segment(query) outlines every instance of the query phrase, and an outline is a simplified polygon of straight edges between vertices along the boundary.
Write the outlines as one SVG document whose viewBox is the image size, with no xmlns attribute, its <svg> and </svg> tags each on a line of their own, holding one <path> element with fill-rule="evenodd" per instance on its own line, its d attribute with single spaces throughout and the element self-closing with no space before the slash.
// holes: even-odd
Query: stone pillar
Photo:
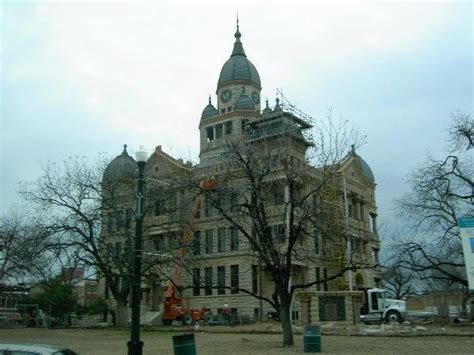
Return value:
<svg viewBox="0 0 474 355">
<path fill-rule="evenodd" d="M 160 309 L 160 305 L 162 301 L 162 293 L 163 295 L 162 289 L 160 284 L 153 284 L 152 292 L 152 296 L 151 309 L 154 310 L 158 310 Z"/>
<path fill-rule="evenodd" d="M 300 316 L 301 325 L 307 325 L 311 324 L 311 317 L 310 312 L 311 312 L 310 308 L 311 300 L 312 296 L 311 293 L 299 293 L 298 296 L 300 301 L 301 317 Z"/>
</svg>

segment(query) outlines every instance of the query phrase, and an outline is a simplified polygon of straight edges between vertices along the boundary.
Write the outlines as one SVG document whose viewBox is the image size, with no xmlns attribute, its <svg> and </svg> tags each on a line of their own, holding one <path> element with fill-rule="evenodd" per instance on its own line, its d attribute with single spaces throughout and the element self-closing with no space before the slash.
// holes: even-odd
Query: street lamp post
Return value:
<svg viewBox="0 0 474 355">
<path fill-rule="evenodd" d="M 128 347 L 128 355 L 142 355 L 143 343 L 140 339 L 140 312 L 141 290 L 141 269 L 142 247 L 142 231 L 143 217 L 144 195 L 144 183 L 145 185 L 144 171 L 146 163 L 147 155 L 142 146 L 136 153 L 136 159 L 138 167 L 138 183 L 136 201 L 136 212 L 135 216 L 136 222 L 133 272 L 132 289 L 132 312 L 131 335 L 130 341 L 127 343 Z"/>
</svg>

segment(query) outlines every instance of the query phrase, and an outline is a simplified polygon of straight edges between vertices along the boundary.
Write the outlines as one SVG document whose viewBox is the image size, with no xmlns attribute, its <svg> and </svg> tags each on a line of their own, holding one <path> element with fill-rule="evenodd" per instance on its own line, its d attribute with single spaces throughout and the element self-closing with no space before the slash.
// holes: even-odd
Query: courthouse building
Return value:
<svg viewBox="0 0 474 355">
<path fill-rule="evenodd" d="M 279 162 L 282 155 L 302 172 L 301 192 L 310 191 L 322 174 L 322 168 L 312 166 L 308 153 L 315 143 L 311 135 L 313 120 L 285 102 L 282 96 L 270 107 L 267 100 L 262 106 L 261 94 L 262 84 L 258 71 L 247 57 L 241 41 L 241 34 L 237 25 L 232 53 L 219 72 L 215 106 L 210 98 L 200 117 L 196 115 L 196 125 L 199 129 L 200 141 L 199 163 L 194 164 L 172 157 L 158 146 L 148 159 L 146 166 L 147 193 L 145 198 L 148 208 L 144 223 L 145 245 L 144 263 L 156 263 L 155 277 L 145 278 L 142 284 L 144 308 L 157 311 L 161 309 L 168 276 L 177 251 L 177 240 L 189 222 L 191 207 L 197 197 L 184 188 L 169 189 L 170 175 L 188 181 L 198 181 L 212 177 L 239 186 L 235 171 L 229 177 L 233 155 L 229 153 L 229 142 L 236 142 L 255 149 L 256 154 L 266 149 L 271 160 L 267 183 L 273 188 L 267 200 L 268 223 L 280 251 L 288 244 L 286 205 L 289 195 L 285 192 L 283 168 Z M 228 303 L 234 312 L 256 318 L 265 317 L 273 310 L 268 304 L 240 290 L 245 289 L 257 295 L 271 298 L 274 289 L 272 279 L 246 237 L 205 200 L 193 229 L 193 235 L 178 282 L 184 289 L 182 293 L 190 307 L 208 307 L 215 313 Z M 337 173 L 321 194 L 313 198 L 312 209 L 331 209 L 334 228 L 342 228 L 349 241 L 343 238 L 327 240 L 320 232 L 306 233 L 298 243 L 299 257 L 295 257 L 291 284 L 308 283 L 325 279 L 336 273 L 346 261 L 349 250 L 353 263 L 377 264 L 380 245 L 376 225 L 377 213 L 374 176 L 369 166 L 352 148 L 337 163 Z M 310 285 L 309 291 L 329 292 L 366 289 L 377 285 L 381 272 L 375 267 L 366 267 L 331 281 Z M 110 253 L 126 253 L 125 243 L 121 242 L 121 230 L 130 227 L 131 211 L 134 207 L 133 200 L 123 203 L 123 216 L 118 220 L 104 214 L 103 239 Z M 116 179 L 136 179 L 136 163 L 125 150 L 112 161 L 104 172 L 104 183 Z M 239 196 L 222 195 L 222 199 L 231 205 L 236 203 Z"/>
</svg>

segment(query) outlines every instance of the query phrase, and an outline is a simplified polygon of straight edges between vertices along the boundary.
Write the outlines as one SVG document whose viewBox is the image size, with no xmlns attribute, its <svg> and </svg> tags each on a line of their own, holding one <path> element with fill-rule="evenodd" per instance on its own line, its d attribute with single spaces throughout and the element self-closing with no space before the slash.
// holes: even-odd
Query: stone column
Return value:
<svg viewBox="0 0 474 355">
<path fill-rule="evenodd" d="M 302 325 L 308 325 L 311 323 L 310 310 L 310 306 L 311 302 L 312 294 L 307 292 L 302 292 L 297 294 L 300 301 L 301 317 L 300 316 L 301 324 Z"/>
</svg>

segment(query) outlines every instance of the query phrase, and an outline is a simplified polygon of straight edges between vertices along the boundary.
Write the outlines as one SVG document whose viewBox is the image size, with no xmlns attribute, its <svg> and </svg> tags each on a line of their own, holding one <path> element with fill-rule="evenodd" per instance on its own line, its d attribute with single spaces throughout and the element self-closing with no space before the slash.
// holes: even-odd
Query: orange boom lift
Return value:
<svg viewBox="0 0 474 355">
<path fill-rule="evenodd" d="M 162 321 L 163 325 L 171 325 L 174 320 L 180 321 L 184 324 L 188 325 L 195 321 L 202 320 L 207 312 L 206 308 L 188 308 L 183 305 L 183 298 L 177 295 L 177 285 L 179 281 L 181 270 L 181 266 L 188 251 L 188 246 L 191 242 L 196 220 L 202 204 L 203 196 L 199 195 L 196 199 L 193 206 L 190 219 L 182 235 L 180 242 L 180 248 L 176 257 L 171 276 L 166 289 Z M 212 179 L 208 179 L 200 182 L 200 187 L 205 190 L 215 190 L 217 186 L 217 181 Z"/>
</svg>

